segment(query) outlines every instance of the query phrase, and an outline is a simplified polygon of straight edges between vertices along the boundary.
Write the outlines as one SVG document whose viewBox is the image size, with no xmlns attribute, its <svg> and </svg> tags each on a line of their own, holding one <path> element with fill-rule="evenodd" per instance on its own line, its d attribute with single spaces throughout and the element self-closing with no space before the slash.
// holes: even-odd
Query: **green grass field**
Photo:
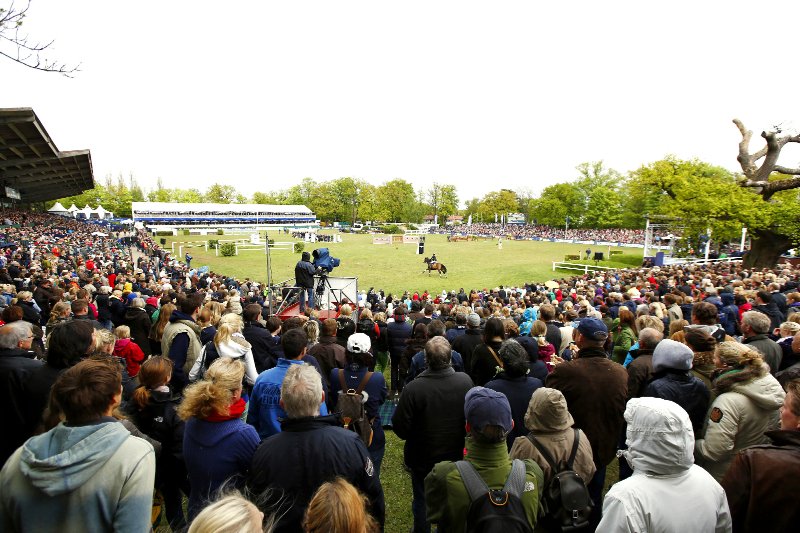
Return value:
<svg viewBox="0 0 800 533">
<path fill-rule="evenodd" d="M 579 272 L 563 270 L 552 272 L 552 261 L 563 261 L 565 254 L 577 254 L 588 248 L 605 253 L 608 259 L 608 247 L 535 241 L 512 241 L 504 239 L 502 251 L 498 249 L 496 240 L 469 242 L 448 242 L 443 235 L 430 235 L 426 237 L 425 257 L 435 253 L 448 270 L 446 278 L 434 273 L 423 273 L 424 265 L 422 256 L 417 255 L 417 245 L 407 244 L 373 245 L 371 235 L 342 234 L 343 243 L 306 243 L 306 251 L 321 247 L 329 247 L 332 256 L 341 259 L 341 265 L 333 271 L 332 276 L 357 277 L 359 290 L 373 288 L 401 294 L 404 290 L 427 290 L 432 293 L 447 290 L 492 288 L 500 285 L 511 286 L 573 275 Z M 207 252 L 202 246 L 207 239 L 236 239 L 242 236 L 180 236 L 167 238 L 167 250 L 175 242 L 174 254 L 178 254 L 180 243 L 191 242 L 180 257 L 188 250 L 193 257 L 192 266 L 208 265 L 213 271 L 243 279 L 247 277 L 264 282 L 267 278 L 267 260 L 263 249 L 245 250 L 235 257 L 217 257 L 211 249 Z M 288 250 L 271 250 L 273 281 L 293 280 L 294 266 L 300 256 Z M 614 267 L 628 267 L 641 265 L 642 251 L 637 249 L 611 247 L 611 250 L 621 250 L 623 255 L 614 255 L 614 261 L 602 261 L 599 266 Z M 293 240 L 286 235 L 269 233 L 278 242 Z M 593 261 L 583 262 L 594 266 Z"/>
</svg>

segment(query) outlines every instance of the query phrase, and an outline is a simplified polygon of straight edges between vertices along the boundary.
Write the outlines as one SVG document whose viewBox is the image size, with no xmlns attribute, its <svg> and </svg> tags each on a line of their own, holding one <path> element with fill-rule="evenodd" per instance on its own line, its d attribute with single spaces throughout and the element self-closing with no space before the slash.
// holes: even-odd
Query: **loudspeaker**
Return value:
<svg viewBox="0 0 800 533">
<path fill-rule="evenodd" d="M 160 244 L 162 245 L 166 245 L 166 238 L 161 238 L 160 240 Z"/>
<path fill-rule="evenodd" d="M 603 261 L 604 259 L 604 253 L 602 252 L 596 252 L 595 251 L 593 260 L 596 261 Z"/>
</svg>

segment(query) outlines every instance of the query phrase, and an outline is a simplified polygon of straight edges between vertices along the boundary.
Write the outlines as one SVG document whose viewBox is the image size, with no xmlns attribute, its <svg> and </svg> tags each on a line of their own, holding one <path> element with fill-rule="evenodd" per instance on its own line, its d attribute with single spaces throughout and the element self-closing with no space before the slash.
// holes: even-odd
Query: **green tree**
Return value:
<svg viewBox="0 0 800 533">
<path fill-rule="evenodd" d="M 204 196 L 204 201 L 210 203 L 218 203 L 222 204 L 229 203 L 236 203 L 238 193 L 234 187 L 230 185 L 223 185 L 216 183 L 209 187 Z"/>
<path fill-rule="evenodd" d="M 458 199 L 455 185 L 441 184 L 434 182 L 427 191 L 425 197 L 433 215 L 440 217 L 439 223 L 443 224 L 446 217 L 456 213 L 458 209 Z"/>
<path fill-rule="evenodd" d="M 531 218 L 537 223 L 556 227 L 564 225 L 567 215 L 571 220 L 570 227 L 578 225 L 582 219 L 585 212 L 583 195 L 573 183 L 558 183 L 547 187 L 543 190 L 539 198 L 532 201 Z"/>
<path fill-rule="evenodd" d="M 519 205 L 518 199 L 516 195 L 513 191 L 506 189 L 501 189 L 500 191 L 490 192 L 481 200 L 479 211 L 484 220 L 493 220 L 496 214 L 499 222 L 501 216 L 507 216 L 508 213 L 517 212 Z"/>
<path fill-rule="evenodd" d="M 411 221 L 414 215 L 414 211 L 416 200 L 414 188 L 412 184 L 402 179 L 394 179 L 380 185 L 376 191 L 376 210 L 378 214 L 376 218 L 389 222 L 398 222 Z"/>
</svg>

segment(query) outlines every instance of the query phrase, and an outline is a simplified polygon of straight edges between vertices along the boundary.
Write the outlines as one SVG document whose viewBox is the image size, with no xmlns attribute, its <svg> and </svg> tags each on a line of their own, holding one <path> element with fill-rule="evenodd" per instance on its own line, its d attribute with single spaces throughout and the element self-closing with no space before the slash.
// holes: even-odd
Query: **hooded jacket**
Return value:
<svg viewBox="0 0 800 533">
<path fill-rule="evenodd" d="M 697 439 L 695 447 L 698 461 L 718 481 L 722 479 L 736 452 L 750 446 L 769 443 L 764 433 L 779 428 L 779 409 L 784 402 L 785 393 L 777 380 L 771 374 L 767 374 L 745 381 L 735 382 L 717 397 L 712 404 L 703 439 Z M 720 382 L 735 375 L 736 370 L 720 375 L 715 382 L 715 386 L 719 389 Z"/>
<path fill-rule="evenodd" d="M 611 532 L 650 532 L 683 531 L 723 532 L 731 530 L 731 518 L 724 490 L 705 470 L 693 464 L 694 436 L 688 416 L 682 408 L 673 402 L 657 398 L 636 398 L 629 401 L 624 416 L 627 423 L 627 449 L 623 453 L 634 472 L 631 477 L 612 486 L 606 495 L 603 504 L 603 517 L 596 531 Z"/>
<path fill-rule="evenodd" d="M 60 424 L 48 432 L 30 439 L 12 455 L 0 474 L 0 528 L 4 531 L 50 531 L 71 532 L 102 531 L 149 532 L 155 471 L 155 457 L 152 446 L 148 442 L 133 436 L 120 422 L 104 417 L 99 424 L 73 427 Z"/>
<path fill-rule="evenodd" d="M 226 357 L 241 360 L 245 367 L 245 379 L 250 386 L 254 385 L 258 375 L 251 346 L 241 333 L 234 333 L 229 340 L 221 344 L 214 344 L 219 357 Z M 203 365 L 207 368 L 211 365 L 205 361 L 205 353 L 208 349 L 208 344 L 201 350 L 201 355 L 197 357 L 189 374 L 189 380 L 194 381 L 199 378 L 201 365 Z"/>
<path fill-rule="evenodd" d="M 568 460 L 574 442 L 574 421 L 567 408 L 566 400 L 560 391 L 550 388 L 541 388 L 533 393 L 524 418 L 526 427 L 557 463 Z M 524 436 L 515 439 L 510 452 L 510 459 L 533 459 L 541 468 L 544 474 L 544 486 L 548 484 L 553 474 L 551 467 L 528 437 Z M 579 436 L 579 445 L 573 465 L 573 470 L 588 484 L 596 472 L 590 441 L 581 430 Z"/>
</svg>

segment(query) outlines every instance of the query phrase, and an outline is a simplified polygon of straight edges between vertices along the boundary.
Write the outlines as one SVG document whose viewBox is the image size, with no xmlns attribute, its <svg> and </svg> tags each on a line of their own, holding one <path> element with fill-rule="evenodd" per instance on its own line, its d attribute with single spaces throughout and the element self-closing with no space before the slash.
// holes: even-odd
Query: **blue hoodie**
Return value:
<svg viewBox="0 0 800 533">
<path fill-rule="evenodd" d="M 57 531 L 62 532 L 109 531 L 146 532 L 151 530 L 150 515 L 155 472 L 155 456 L 152 446 L 144 440 L 133 436 L 122 424 L 112 418 L 105 418 L 96 424 L 73 427 L 60 424 L 48 432 L 30 439 L 11 456 L 0 474 L 0 531 Z"/>
</svg>

